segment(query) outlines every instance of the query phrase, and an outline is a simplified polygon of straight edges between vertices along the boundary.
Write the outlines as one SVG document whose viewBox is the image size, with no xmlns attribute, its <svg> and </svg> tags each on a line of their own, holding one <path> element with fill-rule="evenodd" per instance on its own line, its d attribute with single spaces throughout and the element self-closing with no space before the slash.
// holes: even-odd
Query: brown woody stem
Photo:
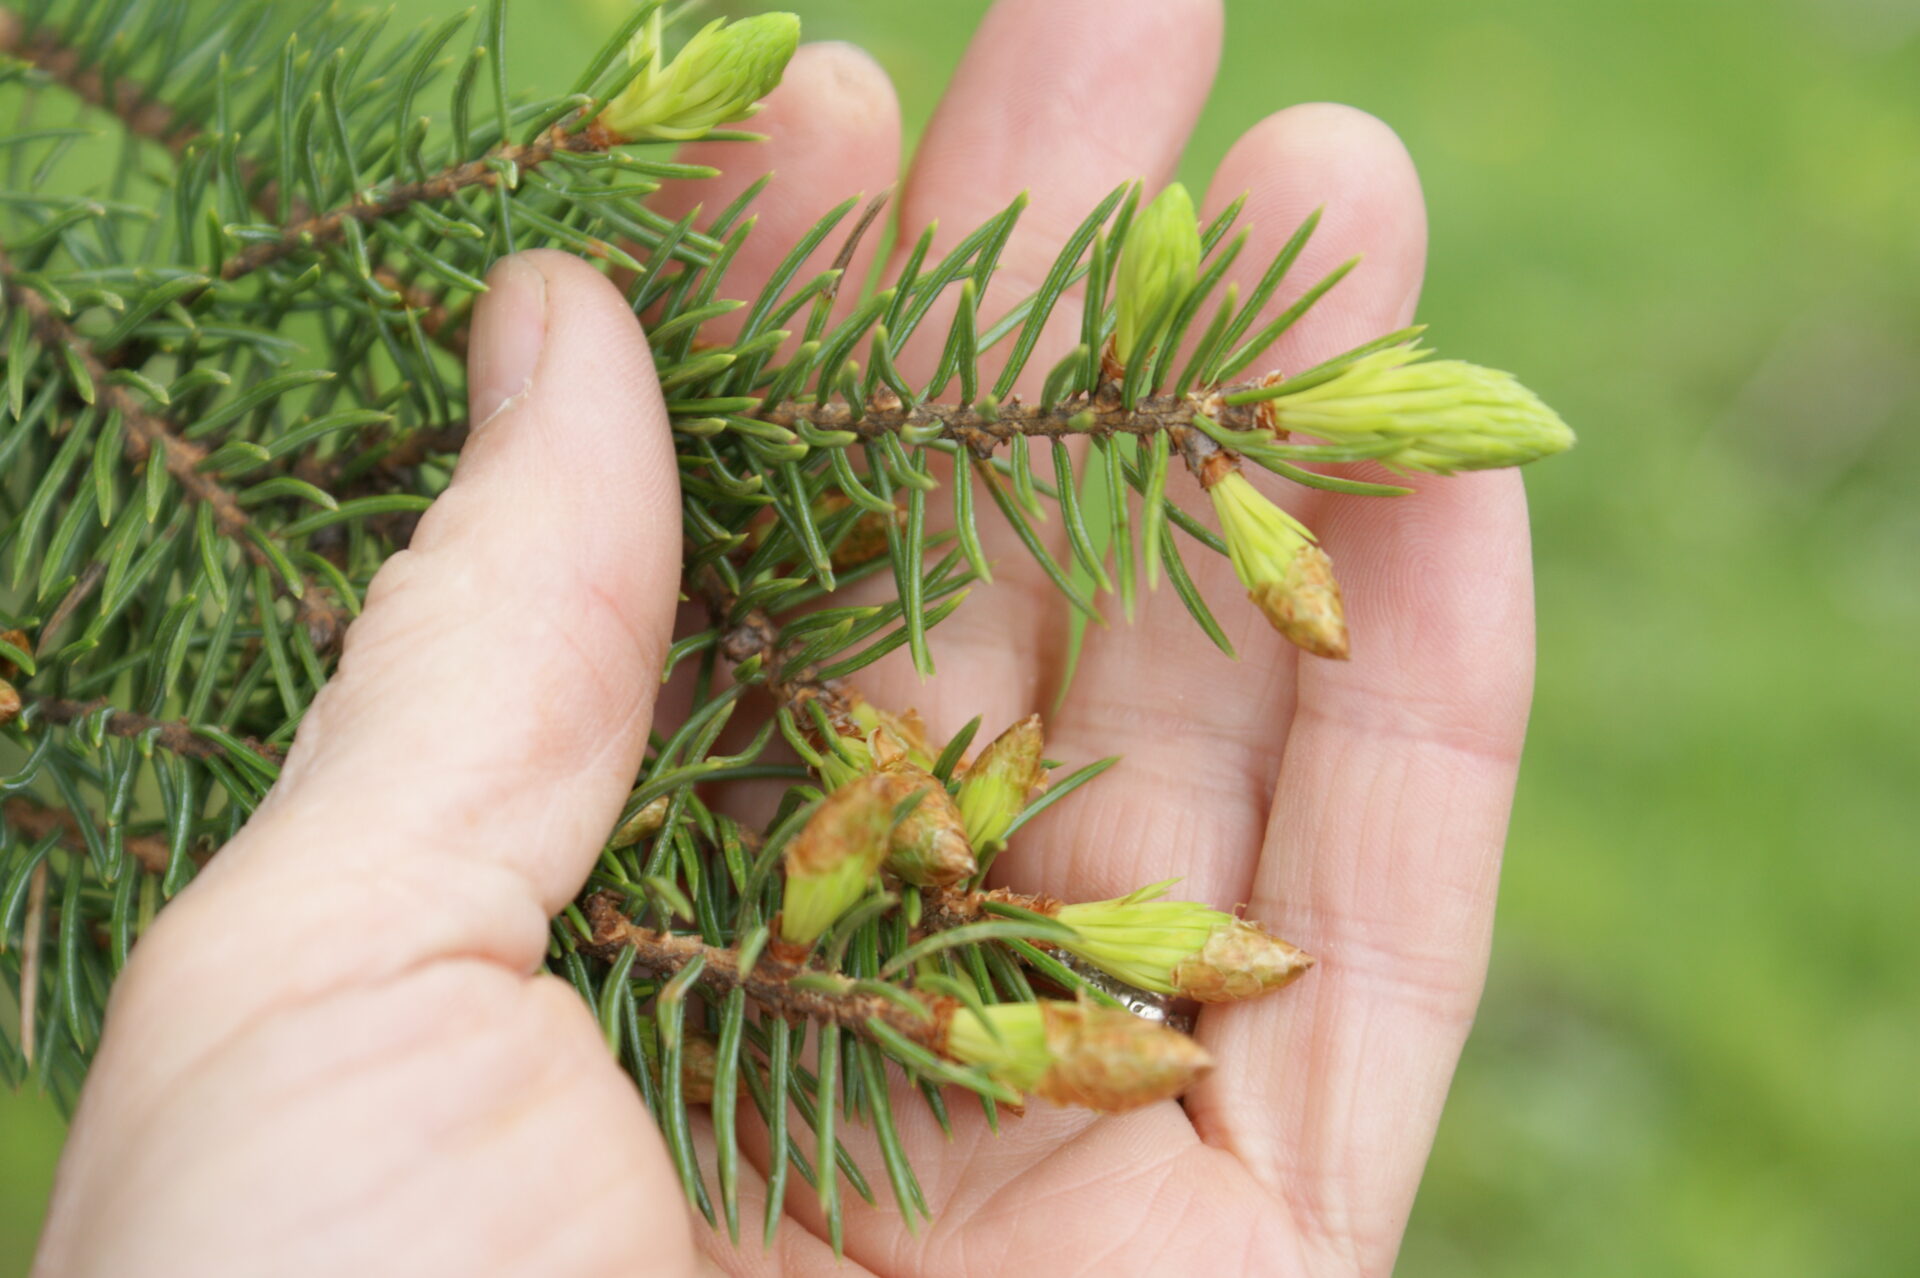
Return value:
<svg viewBox="0 0 1920 1278">
<path fill-rule="evenodd" d="M 482 158 L 451 167 L 422 180 L 397 184 L 286 227 L 278 238 L 254 244 L 228 258 L 220 267 L 220 278 L 231 281 L 300 252 L 341 240 L 348 222 L 370 223 L 403 211 L 419 202 L 448 200 L 471 188 L 492 188 L 499 182 L 502 168 L 534 169 L 561 152 L 592 153 L 609 149 L 617 140 L 597 122 L 570 133 L 568 123 L 563 121 L 529 143 L 501 145 Z"/>
<path fill-rule="evenodd" d="M 787 401 L 757 415 L 761 420 L 790 429 L 804 423 L 822 430 L 852 432 L 867 440 L 913 428 L 939 427 L 941 437 L 963 445 L 979 459 L 990 455 L 997 446 L 1016 438 L 1063 438 L 1075 436 L 1147 435 L 1170 431 L 1177 443 L 1192 435 L 1194 415 L 1201 411 L 1227 429 L 1250 430 L 1260 425 L 1253 408 L 1228 406 L 1223 401 L 1168 394 L 1141 398 L 1131 410 L 1126 407 L 1116 387 L 1109 385 L 1092 399 L 1068 399 L 1050 409 L 1015 398 L 986 413 L 973 406 L 938 404 L 907 405 L 884 391 L 865 404 L 858 415 L 845 401 L 820 405 L 804 400 Z M 1247 388 L 1231 387 L 1220 394 Z"/>
<path fill-rule="evenodd" d="M 990 916 L 982 907 L 989 903 L 1008 905 L 1047 916 L 1054 916 L 1064 903 L 1047 895 L 1019 893 L 1003 888 L 984 892 L 955 887 L 923 888 L 921 928 L 928 932 L 949 930 Z"/>
<path fill-rule="evenodd" d="M 190 723 L 179 720 L 160 720 L 126 710 L 112 710 L 104 719 L 104 730 L 110 735 L 126 738 L 136 738 L 151 735 L 155 743 L 175 754 L 198 759 L 224 758 L 228 752 L 222 745 L 198 734 Z M 64 725 L 74 724 L 107 708 L 105 699 L 84 702 L 57 698 L 32 699 L 26 703 L 25 714 L 37 722 Z M 238 738 L 250 750 L 264 759 L 277 763 L 285 758 L 285 747 L 251 738 Z"/>
<path fill-rule="evenodd" d="M 87 850 L 86 839 L 77 819 L 70 812 L 44 807 L 24 797 L 7 798 L 0 808 L 8 825 L 29 840 L 38 840 L 50 834 L 59 834 L 61 845 L 70 851 L 84 854 Z M 170 862 L 170 851 L 166 840 L 150 836 L 134 836 L 124 839 L 124 850 L 146 871 L 153 874 L 164 874 Z"/>
<path fill-rule="evenodd" d="M 923 1018 L 887 998 L 846 989 L 842 991 L 795 987 L 793 980 L 804 973 L 819 974 L 769 951 L 760 955 L 750 972 L 740 972 L 737 951 L 707 945 L 696 937 L 648 930 L 629 921 L 613 894 L 602 892 L 589 896 L 582 905 L 593 934 L 588 950 L 609 961 L 628 948 L 635 952 L 634 965 L 657 977 L 670 978 L 698 959 L 705 959 L 698 978 L 700 985 L 720 993 L 742 988 L 753 1001 L 791 1021 L 812 1020 L 866 1033 L 869 1021 L 877 1019 L 907 1039 L 937 1052 L 945 1042 L 945 1029 L 956 1004 L 948 998 L 920 996 L 928 1012 Z"/>
<path fill-rule="evenodd" d="M 780 704 L 793 712 L 802 730 L 811 730 L 814 721 L 806 708 L 809 702 L 819 704 L 837 731 L 855 736 L 859 731 L 852 718 L 853 701 L 850 687 L 843 680 L 821 680 L 811 667 L 786 674 L 781 670 L 785 650 L 778 628 L 763 610 L 753 609 L 737 620 L 732 619 L 737 602 L 713 573 L 704 573 L 699 587 L 715 627 L 721 630 L 720 653 L 735 667 L 758 657 L 766 673 L 768 689 Z"/>
</svg>

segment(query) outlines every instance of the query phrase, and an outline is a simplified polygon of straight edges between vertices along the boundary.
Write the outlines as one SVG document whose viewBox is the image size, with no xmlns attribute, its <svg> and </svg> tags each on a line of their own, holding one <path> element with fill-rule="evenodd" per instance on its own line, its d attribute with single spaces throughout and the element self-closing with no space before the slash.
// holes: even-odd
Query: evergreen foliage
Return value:
<svg viewBox="0 0 1920 1278">
<path fill-rule="evenodd" d="M 510 92 L 499 2 L 482 18 L 390 34 L 378 15 L 249 0 L 34 0 L 0 11 L 0 103 L 17 115 L 0 139 L 0 718 L 1 722 L 0 967 L 23 1009 L 19 1035 L 0 1039 L 0 1073 L 72 1101 L 99 1036 L 106 993 L 146 924 L 245 821 L 267 791 L 374 573 L 445 484 L 463 437 L 465 321 L 490 263 L 517 249 L 557 247 L 605 262 L 644 316 L 674 425 L 684 505 L 684 589 L 709 615 L 668 657 L 696 691 L 685 721 L 656 724 L 650 754 L 586 891 L 553 925 L 549 961 L 587 999 L 663 1129 L 689 1195 L 708 1218 L 738 1232 L 735 1136 L 748 1108 L 838 1221 L 842 1188 L 870 1199 L 877 1170 L 908 1217 L 927 1210 L 893 1127 L 900 1073 L 942 1120 L 957 1098 L 995 1111 L 1086 1053 L 1135 1050 L 1077 1013 L 989 1016 L 992 1006 L 1065 998 L 1116 1009 L 1153 1002 L 1072 954 L 1092 952 L 1048 901 L 979 889 L 992 857 L 1036 812 L 1100 773 L 1099 760 L 1046 784 L 1037 728 L 1018 768 L 1000 743 L 966 768 L 977 721 L 952 742 L 927 742 L 914 720 L 866 705 L 844 681 L 896 648 L 931 675 L 929 635 L 989 573 L 979 521 L 1007 520 L 1070 607 L 1090 617 L 1163 574 L 1212 642 L 1227 643 L 1185 565 L 1194 553 L 1281 565 L 1247 586 L 1270 616 L 1304 531 L 1283 547 L 1236 541 L 1280 524 L 1253 510 L 1224 538 L 1168 497 L 1182 467 L 1211 489 L 1251 462 L 1304 484 L 1387 497 L 1398 491 L 1314 468 L 1368 458 L 1445 470 L 1491 454 L 1507 465 L 1570 443 L 1551 411 L 1514 387 L 1487 428 L 1524 430 L 1526 448 L 1474 444 L 1474 402 L 1442 387 L 1445 438 L 1424 448 L 1417 408 L 1368 401 L 1416 330 L 1392 334 L 1319 368 L 1260 378 L 1261 357 L 1353 264 L 1260 322 L 1314 228 L 1310 219 L 1244 296 L 1220 282 L 1245 243 L 1234 209 L 1199 227 L 1184 194 L 1155 201 L 1151 235 L 1137 188 L 1115 190 L 1067 237 L 1041 286 L 1002 316 L 979 309 L 1023 206 L 1018 202 L 937 257 L 928 231 L 898 270 L 836 319 L 842 272 L 801 275 L 813 250 L 873 233 L 880 207 L 843 203 L 792 246 L 763 289 L 736 296 L 727 269 L 750 233 L 750 194 L 700 228 L 650 212 L 644 198 L 665 183 L 708 174 L 670 158 L 681 136 L 722 137 L 766 76 L 766 58 L 713 54 L 711 71 L 661 61 L 661 5 L 643 3 L 566 94 L 527 100 Z M 1013 396 L 1046 324 L 1076 287 L 1080 342 L 1030 403 Z M 749 830 L 708 804 L 717 781 L 785 780 L 788 795 L 769 828 Z M 900 374 L 904 344 L 933 323 L 947 325 L 938 371 L 923 385 Z M 712 1199 L 687 1128 L 690 1104 L 710 1103 L 720 1151 Z M 1342 426 L 1317 444 L 1284 433 L 1287 396 L 1311 392 L 1315 413 Z M 1161 1040 L 1130 1058 L 1162 1086 L 1199 1053 Z M 835 1132 L 849 1118 L 875 1127 L 884 1167 L 857 1167 Z M 897 597 L 877 605 L 836 605 L 849 583 L 890 573 Z M 780 927 L 788 882 L 807 885 L 808 936 Z M 864 778 L 886 775 L 856 819 L 826 825 Z M 1316 627 L 1343 626 L 1331 578 L 1316 582 Z M 723 729 L 755 714 L 764 720 L 743 750 L 719 753 Z M 1070 555 L 1056 559 L 1037 525 L 1063 525 Z M 702 325 L 731 313 L 739 333 L 716 344 Z M 964 1052 L 944 1032 L 957 1013 L 971 1029 Z M 990 1028 L 1003 1021 L 1032 1031 L 1009 1045 Z M 727 32 L 708 27 L 690 47 L 711 52 Z M 938 505 L 952 511 L 952 533 L 928 532 Z M 769 1236 L 787 1172 L 770 1185 Z"/>
</svg>

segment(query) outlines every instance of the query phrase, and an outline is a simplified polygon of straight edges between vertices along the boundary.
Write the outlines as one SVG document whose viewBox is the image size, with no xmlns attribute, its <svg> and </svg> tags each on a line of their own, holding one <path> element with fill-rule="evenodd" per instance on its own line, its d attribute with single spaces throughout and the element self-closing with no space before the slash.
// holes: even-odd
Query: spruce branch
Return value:
<svg viewBox="0 0 1920 1278">
<path fill-rule="evenodd" d="M 592 154 L 605 151 L 619 141 L 608 129 L 592 121 L 576 129 L 570 121 L 553 125 L 532 142 L 501 144 L 482 157 L 453 165 L 421 179 L 363 193 L 347 203 L 284 226 L 277 237 L 248 246 L 224 260 L 217 271 L 221 279 L 230 282 L 292 256 L 339 242 L 345 237 L 348 223 L 370 224 L 401 213 L 420 203 L 446 202 L 474 189 L 491 189 L 511 175 L 524 175 L 553 159 L 558 154 Z"/>
<path fill-rule="evenodd" d="M 274 548 L 275 533 L 258 525 L 243 508 L 236 494 L 204 466 L 211 452 L 178 432 L 162 417 L 148 410 L 132 392 L 111 377 L 111 371 L 90 342 L 62 318 L 38 291 L 18 281 L 16 267 L 4 248 L 0 248 L 0 296 L 25 314 L 34 333 L 48 349 L 65 352 L 83 369 L 95 395 L 126 425 L 124 451 L 135 464 L 149 463 L 158 452 L 166 471 L 192 500 L 209 508 L 219 531 L 237 545 L 250 560 L 267 570 L 278 592 L 294 598 L 297 615 L 317 650 L 328 651 L 341 637 L 351 614 Z"/>
<path fill-rule="evenodd" d="M 201 135 L 198 125 L 158 98 L 150 95 L 144 84 L 130 76 L 111 77 L 86 62 L 78 51 L 63 43 L 52 29 L 43 26 L 28 34 L 24 20 L 12 10 L 0 6 L 0 52 L 30 62 L 52 81 L 85 101 L 118 117 L 129 132 L 156 142 L 178 158 Z"/>
<path fill-rule="evenodd" d="M 614 893 L 602 891 L 589 895 L 581 906 L 592 932 L 588 944 L 598 957 L 612 961 L 622 949 L 634 952 L 633 966 L 665 980 L 698 963 L 700 985 L 720 996 L 738 987 L 763 1008 L 790 1020 L 824 1022 L 869 1035 L 876 1020 L 905 1039 L 935 1052 L 942 1050 L 945 1025 L 956 1003 L 952 999 L 908 995 L 904 1000 L 860 991 L 852 980 L 784 958 L 772 951 L 761 953 L 744 973 L 736 950 L 708 945 L 697 937 L 645 929 L 628 918 Z"/>
<path fill-rule="evenodd" d="M 23 700 L 18 717 L 27 725 L 41 724 L 69 726 L 87 722 L 95 723 L 106 735 L 130 739 L 148 739 L 158 746 L 176 754 L 195 759 L 220 759 L 228 756 L 230 748 L 207 737 L 192 724 L 182 720 L 159 719 L 127 710 L 113 708 L 104 697 L 85 702 L 62 698 L 30 698 Z M 229 738 L 264 761 L 277 764 L 285 759 L 286 747 L 245 736 L 234 736 Z"/>
<path fill-rule="evenodd" d="M 969 759 L 978 721 L 938 746 L 915 715 L 874 707 L 849 680 L 902 646 L 930 674 L 929 633 L 990 575 L 983 524 L 1001 517 L 1066 604 L 1088 615 L 1164 575 L 1207 638 L 1228 645 L 1181 552 L 1227 555 L 1253 600 L 1295 641 L 1334 653 L 1337 590 L 1311 532 L 1254 489 L 1243 469 L 1356 495 L 1403 492 L 1327 469 L 1359 461 L 1428 472 L 1520 463 L 1567 446 L 1565 426 L 1512 378 L 1421 353 L 1407 329 L 1313 367 L 1259 374 L 1265 354 L 1352 266 L 1281 297 L 1316 220 L 1310 217 L 1250 287 L 1225 282 L 1247 239 L 1236 206 L 1202 226 L 1185 191 L 1114 190 L 1062 239 L 1052 268 L 1000 316 L 981 311 L 1025 204 L 1018 200 L 940 254 L 908 228 L 900 268 L 842 308 L 852 253 L 883 207 L 849 200 L 791 239 L 748 287 L 730 269 L 753 232 L 754 188 L 695 228 L 647 207 L 660 184 L 713 175 L 629 148 L 749 118 L 798 38 L 791 18 L 713 23 L 668 57 L 666 5 L 643 0 L 565 97 L 516 99 L 505 79 L 498 0 L 475 47 L 450 47 L 458 20 L 388 37 L 348 14 L 233 0 L 208 12 L 162 0 L 34 0 L 30 20 L 0 8 L 0 49 L 123 125 L 139 164 L 103 175 L 63 160 L 79 131 L 25 129 L 0 191 L 0 448 L 25 480 L 0 492 L 0 715 L 8 775 L 0 874 L 14 904 L 0 970 L 20 988 L 41 1081 L 70 1099 L 98 1038 L 100 1002 L 139 924 L 238 829 L 272 783 L 285 741 L 328 676 L 326 639 L 445 483 L 439 462 L 466 442 L 459 349 L 485 274 L 503 253 L 554 246 L 603 263 L 647 324 L 682 482 L 683 591 L 708 614 L 668 652 L 691 696 L 683 721 L 658 720 L 628 801 L 579 900 L 555 924 L 550 966 L 580 989 L 661 1125 L 693 1204 L 737 1225 L 740 1104 L 749 1103 L 820 1195 L 830 1238 L 841 1229 L 840 1181 L 872 1199 L 835 1126 L 870 1121 L 901 1209 L 926 1211 L 891 1113 L 890 1064 L 945 1118 L 944 1083 L 996 1106 L 1025 1092 L 1111 1109 L 1175 1091 L 1206 1065 L 1191 1040 L 1148 1033 L 1117 1009 L 1149 1010 L 1148 987 L 1195 998 L 1252 996 L 1298 974 L 1303 957 L 1244 919 L 1152 894 L 1077 904 L 981 885 L 1026 821 L 1114 761 L 1050 778 L 1037 719 L 1015 724 Z M 736 779 L 783 786 L 773 818 L 747 828 L 726 811 Z M 710 1091 L 720 1193 L 709 1200 L 686 1109 Z M 1075 347 L 1049 369 L 1033 361 L 1070 315 Z M 925 382 L 905 378 L 917 350 L 939 352 Z M 285 594 L 316 642 L 289 642 Z M 782 1215 L 784 1162 L 769 1189 L 769 1229 Z M 826 272 L 807 265 L 838 237 L 845 245 Z M 1209 502 L 1182 501 L 1183 467 Z M 892 574 L 892 594 L 847 589 Z M 1070 559 L 1038 526 L 1056 518 Z M 797 1059 L 811 1022 L 818 1056 Z"/>
<path fill-rule="evenodd" d="M 38 840 L 57 834 L 61 846 L 70 852 L 82 856 L 88 853 L 89 843 L 76 816 L 71 812 L 44 806 L 24 797 L 17 796 L 5 799 L 0 809 L 5 825 L 29 840 Z M 159 836 L 127 836 L 123 842 L 127 853 L 147 874 L 160 875 L 167 871 L 171 856 L 168 842 Z"/>
<path fill-rule="evenodd" d="M 1128 406 L 1118 383 L 1109 381 L 1092 397 L 1073 398 L 1049 406 L 1024 402 L 1017 396 L 1000 405 L 902 402 L 898 396 L 883 390 L 856 407 L 843 401 L 824 404 L 789 399 L 753 416 L 758 420 L 791 430 L 804 425 L 819 431 L 846 431 L 868 440 L 886 435 L 944 439 L 964 446 L 977 458 L 990 457 L 996 448 L 1019 438 L 1051 440 L 1079 436 L 1151 435 L 1164 432 L 1179 440 L 1193 425 L 1196 414 L 1210 411 L 1206 400 L 1194 395 L 1155 394 Z M 1257 416 L 1251 408 L 1214 405 L 1224 427 L 1243 430 L 1257 429 Z"/>
</svg>

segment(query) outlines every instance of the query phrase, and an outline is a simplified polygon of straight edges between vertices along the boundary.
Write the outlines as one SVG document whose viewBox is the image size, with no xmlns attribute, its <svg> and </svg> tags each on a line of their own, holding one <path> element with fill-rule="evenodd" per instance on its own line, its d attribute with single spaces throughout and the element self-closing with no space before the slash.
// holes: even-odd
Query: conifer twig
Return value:
<svg viewBox="0 0 1920 1278">
<path fill-rule="evenodd" d="M 25 797 L 16 796 L 5 800 L 0 809 L 8 826 L 30 841 L 36 841 L 54 833 L 59 833 L 61 845 L 71 852 L 85 854 L 89 848 L 77 819 L 67 811 L 42 806 Z M 132 836 L 124 840 L 124 849 L 146 872 L 157 875 L 163 874 L 170 864 L 171 854 L 166 840 L 152 836 Z"/>
<path fill-rule="evenodd" d="M 1108 384 L 1093 398 L 1067 399 L 1049 409 L 1014 398 L 988 411 L 977 406 L 934 403 L 906 404 L 884 389 L 863 405 L 858 415 L 844 400 L 821 405 L 807 400 L 789 400 L 755 415 L 759 420 L 791 429 L 803 423 L 823 431 L 848 431 L 868 440 L 914 428 L 939 427 L 942 437 L 964 445 L 977 457 L 989 456 L 995 447 L 1016 438 L 1064 438 L 1074 436 L 1149 435 L 1166 431 L 1178 435 L 1191 429 L 1196 413 L 1203 413 L 1229 430 L 1251 430 L 1259 424 L 1253 408 L 1231 406 L 1213 397 L 1165 394 L 1142 398 L 1128 410 L 1116 385 Z M 1251 386 L 1224 387 L 1217 395 L 1224 396 Z"/>
<path fill-rule="evenodd" d="M 841 680 L 823 680 L 810 668 L 784 675 L 781 669 L 784 647 L 778 627 L 762 609 L 752 609 L 736 621 L 732 619 L 738 602 L 712 572 L 703 573 L 699 588 L 715 627 L 721 631 L 720 652 L 735 668 L 758 658 L 767 674 L 768 688 L 779 704 L 793 712 L 803 727 L 811 721 L 805 710 L 809 702 L 819 704 L 835 728 L 849 734 L 858 731 L 852 718 L 852 702 L 848 686 Z"/>
<path fill-rule="evenodd" d="M 22 714 L 35 721 L 70 726 L 108 709 L 102 721 L 107 735 L 133 739 L 149 736 L 156 744 L 173 753 L 196 759 L 224 758 L 228 752 L 221 744 L 199 734 L 193 725 L 185 721 L 158 719 L 127 710 L 108 710 L 109 703 L 104 699 L 85 701 L 56 698 L 38 698 L 25 701 Z M 250 737 L 237 737 L 241 744 L 263 759 L 277 763 L 284 759 L 286 752 L 284 747 Z"/>
<path fill-rule="evenodd" d="M 297 612 L 317 650 L 329 650 L 345 629 L 349 614 L 295 568 L 290 581 L 260 541 L 271 535 L 252 521 L 234 494 L 215 476 L 200 468 L 209 451 L 175 431 L 165 419 L 149 411 L 131 391 L 110 379 L 110 370 L 88 340 L 69 325 L 36 290 L 19 284 L 12 260 L 0 248 L 0 292 L 10 304 L 21 307 L 38 339 L 49 348 L 69 350 L 85 371 L 103 404 L 121 416 L 126 428 L 125 451 L 134 463 L 145 462 L 157 447 L 163 451 L 165 469 L 190 497 L 212 509 L 215 526 L 256 564 L 267 568 L 278 589 L 295 597 Z"/>
<path fill-rule="evenodd" d="M 749 972 L 739 970 L 739 951 L 707 945 L 696 936 L 657 932 L 639 926 L 628 919 L 613 893 L 598 891 L 581 904 L 593 932 L 589 950 L 610 959 L 629 948 L 635 953 L 634 966 L 656 976 L 669 977 L 704 957 L 699 982 L 720 994 L 738 988 L 760 1005 L 788 1019 L 827 1022 L 865 1034 L 870 1021 L 878 1020 L 909 1040 L 935 1051 L 941 1050 L 947 1024 L 957 1004 L 947 997 L 916 996 L 927 1012 L 919 1016 L 896 1000 L 857 991 L 849 978 L 843 991 L 831 991 L 816 982 L 800 987 L 793 982 L 800 974 L 829 975 L 785 960 L 768 951 L 760 955 Z"/>
<path fill-rule="evenodd" d="M 178 158 L 205 135 L 198 123 L 182 116 L 135 77 L 123 76 L 111 80 L 85 62 L 79 52 L 61 43 L 51 31 L 43 29 L 28 37 L 17 14 L 0 7 L 0 52 L 26 59 L 69 92 L 119 119 L 129 133 L 152 140 Z M 391 269 L 383 266 L 374 271 L 375 281 L 400 296 L 406 309 L 421 311 L 421 331 L 459 357 L 466 355 L 467 333 L 463 325 L 451 324 L 452 316 L 440 298 L 404 281 Z M 257 184 L 257 167 L 244 155 L 234 157 L 234 163 L 256 209 L 270 218 L 279 213 L 275 183 Z M 312 219 L 312 211 L 296 199 L 292 204 L 296 225 Z"/>
<path fill-rule="evenodd" d="M 481 158 L 455 165 L 423 179 L 368 192 L 362 198 L 287 225 L 278 237 L 254 244 L 230 256 L 219 268 L 219 277 L 230 282 L 294 254 L 341 240 L 348 222 L 372 223 L 405 210 L 418 202 L 442 202 L 473 188 L 491 188 L 500 182 L 503 170 L 527 171 L 539 167 L 560 153 L 596 153 L 609 149 L 617 140 L 605 127 L 595 122 L 573 131 L 564 120 L 530 142 L 499 145 Z"/>
<path fill-rule="evenodd" d="M 166 103 L 149 95 L 144 85 L 129 76 L 110 79 L 84 62 L 79 52 L 63 45 L 45 28 L 28 36 L 21 18 L 8 8 L 0 8 L 0 52 L 29 61 L 50 79 L 95 106 L 118 117 L 130 132 L 154 141 L 178 157 L 201 132 L 195 123 L 182 117 Z"/>
</svg>

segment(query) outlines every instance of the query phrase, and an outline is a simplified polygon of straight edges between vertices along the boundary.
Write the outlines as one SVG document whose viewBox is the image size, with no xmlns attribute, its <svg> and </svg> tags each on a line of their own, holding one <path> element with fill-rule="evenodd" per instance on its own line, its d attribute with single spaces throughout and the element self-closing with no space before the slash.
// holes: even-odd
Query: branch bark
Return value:
<svg viewBox="0 0 1920 1278">
<path fill-rule="evenodd" d="M 958 1003 L 949 998 L 918 996 L 928 1011 L 923 1018 L 887 998 L 846 989 L 843 993 L 794 986 L 793 979 L 811 970 L 766 952 L 759 956 L 750 972 L 741 973 L 736 950 L 709 946 L 694 936 L 655 932 L 632 924 L 611 892 L 593 893 L 582 904 L 594 936 L 587 950 L 610 962 L 624 949 L 634 950 L 636 966 L 657 977 L 671 977 L 702 957 L 705 961 L 698 980 L 706 988 L 722 993 L 739 988 L 760 1005 L 794 1022 L 802 1019 L 834 1024 L 863 1034 L 876 1018 L 904 1037 L 937 1053 L 943 1051 L 947 1025 Z"/>
<path fill-rule="evenodd" d="M 457 165 L 419 181 L 403 183 L 367 193 L 365 197 L 287 226 L 278 238 L 254 244 L 228 258 L 218 271 L 222 279 L 232 281 L 300 252 L 341 240 L 348 222 L 371 223 L 400 212 L 419 202 L 448 200 L 469 189 L 497 186 L 501 168 L 511 166 L 523 172 L 540 166 L 561 152 L 592 153 L 606 150 L 616 143 L 613 135 L 597 122 L 571 133 L 567 122 L 555 125 L 530 143 L 500 145 L 485 157 Z"/>
<path fill-rule="evenodd" d="M 126 710 L 113 710 L 104 718 L 105 731 L 110 735 L 131 739 L 151 735 L 155 743 L 175 754 L 198 759 L 224 758 L 228 752 L 220 744 L 201 735 L 187 721 L 157 719 Z M 104 698 L 86 702 L 57 698 L 38 698 L 26 701 L 22 714 L 36 722 L 71 726 L 107 708 L 109 704 Z M 285 759 L 286 750 L 282 747 L 250 737 L 240 737 L 242 744 L 262 758 L 277 763 Z"/>
<path fill-rule="evenodd" d="M 58 832 L 63 847 L 72 852 L 84 854 L 88 851 L 84 834 L 78 821 L 70 812 L 44 807 L 24 797 L 7 798 L 0 808 L 8 825 L 30 840 L 37 840 Z M 170 863 L 170 848 L 165 840 L 151 836 L 133 836 L 125 839 L 123 845 L 127 853 L 148 873 L 163 874 Z"/>
</svg>

